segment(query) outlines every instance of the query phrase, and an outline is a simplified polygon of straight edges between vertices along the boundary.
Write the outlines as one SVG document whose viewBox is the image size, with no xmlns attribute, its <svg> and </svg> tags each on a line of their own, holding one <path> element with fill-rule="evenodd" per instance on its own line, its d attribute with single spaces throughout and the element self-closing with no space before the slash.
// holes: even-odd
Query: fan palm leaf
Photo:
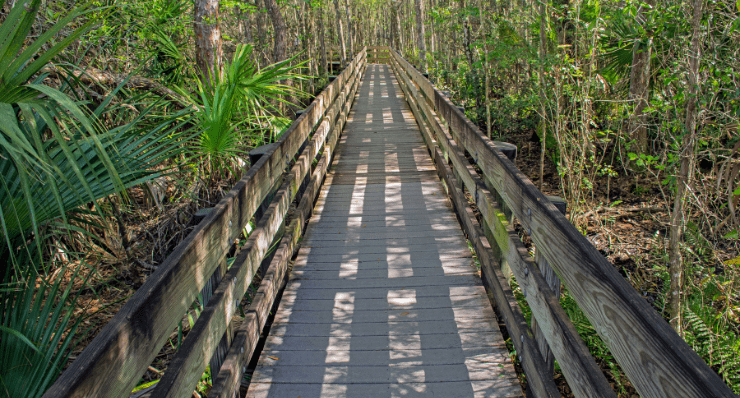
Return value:
<svg viewBox="0 0 740 398">
<path fill-rule="evenodd" d="M 90 23 L 83 24 L 55 45 L 48 42 L 71 21 L 87 12 L 86 6 L 75 9 L 34 40 L 27 38 L 39 9 L 40 0 L 18 0 L 0 26 L 0 234 L 5 243 L 0 247 L 0 256 L 7 265 L 0 290 L 0 394 L 16 397 L 38 397 L 44 393 L 64 364 L 71 346 L 77 322 L 72 320 L 74 300 L 70 295 L 71 283 L 63 290 L 60 278 L 47 284 L 41 267 L 45 226 L 62 226 L 61 230 L 80 231 L 67 223 L 69 213 L 86 212 L 81 205 L 115 194 L 123 194 L 127 188 L 158 176 L 161 163 L 178 155 L 183 149 L 182 141 L 188 139 L 191 110 L 161 118 L 157 125 L 145 120 L 153 114 L 155 105 L 144 108 L 132 121 L 119 123 L 117 127 L 107 128 L 97 119 L 106 113 L 124 114 L 122 107 L 111 106 L 111 101 L 127 82 L 123 82 L 92 113 L 61 91 L 43 84 L 41 78 L 31 80 L 49 61 L 89 28 Z"/>
<path fill-rule="evenodd" d="M 283 83 L 289 79 L 304 78 L 296 72 L 304 64 L 291 65 L 293 58 L 270 65 L 260 70 L 251 57 L 252 47 L 248 45 L 238 45 L 232 61 L 226 64 L 223 76 L 216 75 L 209 85 L 205 85 L 203 81 L 198 81 L 198 97 L 199 107 L 196 113 L 201 129 L 199 143 L 195 148 L 196 156 L 209 159 L 212 172 L 219 172 L 220 165 L 225 164 L 228 159 L 244 154 L 247 148 L 243 146 L 243 138 L 240 131 L 242 125 L 256 123 L 259 113 L 271 102 L 287 102 L 286 97 L 297 95 L 301 92 Z"/>
</svg>

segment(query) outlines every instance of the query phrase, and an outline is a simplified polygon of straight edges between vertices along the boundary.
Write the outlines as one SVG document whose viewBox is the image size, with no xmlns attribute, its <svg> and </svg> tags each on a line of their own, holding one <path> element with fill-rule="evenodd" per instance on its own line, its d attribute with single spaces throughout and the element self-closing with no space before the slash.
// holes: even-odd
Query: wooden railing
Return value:
<svg viewBox="0 0 740 398">
<path fill-rule="evenodd" d="M 537 397 L 560 397 L 553 380 L 552 361 L 546 358 L 551 354 L 556 359 L 576 397 L 609 397 L 615 394 L 559 303 L 559 277 L 621 366 L 629 379 L 643 397 L 731 397 L 735 396 L 715 372 L 705 363 L 595 248 L 500 150 L 437 88 L 394 50 L 385 50 L 391 53 L 390 62 L 419 125 L 429 150 L 482 266 L 482 276 L 505 323 L 526 375 L 530 392 Z M 504 273 L 507 268 L 512 271 L 532 312 L 532 328 L 528 326 Z M 536 255 L 533 259 L 514 230 L 509 215 L 513 215 L 534 242 Z M 464 190 L 480 211 L 481 223 L 476 219 Z M 374 53 L 382 53 L 381 48 L 373 48 Z M 466 153 L 472 158 L 474 165 L 466 159 Z M 383 58 L 375 54 L 374 61 Z"/>
<path fill-rule="evenodd" d="M 383 46 L 366 46 L 367 52 L 367 62 L 369 63 L 388 64 L 390 61 L 390 48 Z"/>
<path fill-rule="evenodd" d="M 220 370 L 211 369 L 214 383 L 208 397 L 233 397 L 238 388 L 243 369 L 250 360 L 298 240 L 331 160 L 340 133 L 344 125 L 366 64 L 366 52 L 364 48 L 336 79 L 322 92 L 261 159 L 251 166 L 247 173 L 159 267 L 46 393 L 43 397 L 128 397 L 152 361 L 181 321 L 199 293 L 213 280 L 218 281 L 198 318 L 152 393 L 156 397 L 190 397 L 199 379 L 221 344 Z M 236 331 L 232 322 L 237 309 L 272 242 L 278 239 L 279 246 L 264 275 L 257 294 L 247 310 L 245 318 Z M 247 224 L 268 195 L 275 192 L 273 199 L 230 266 L 226 267 L 226 257 Z M 294 200 L 297 204 L 282 239 L 276 235 L 285 222 L 289 207 Z"/>
</svg>

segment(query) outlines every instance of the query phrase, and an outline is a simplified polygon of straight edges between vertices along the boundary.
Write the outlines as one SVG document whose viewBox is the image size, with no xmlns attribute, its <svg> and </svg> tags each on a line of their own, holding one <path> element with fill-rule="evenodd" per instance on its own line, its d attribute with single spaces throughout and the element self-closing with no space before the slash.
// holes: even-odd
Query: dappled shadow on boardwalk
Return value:
<svg viewBox="0 0 740 398">
<path fill-rule="evenodd" d="M 331 396 L 371 397 L 455 396 L 521 396 L 521 391 L 485 293 L 477 276 L 469 250 L 422 141 L 420 133 L 388 65 L 369 65 L 345 130 L 331 173 L 327 178 L 293 272 L 251 384 L 248 396 L 296 397 Z"/>
</svg>

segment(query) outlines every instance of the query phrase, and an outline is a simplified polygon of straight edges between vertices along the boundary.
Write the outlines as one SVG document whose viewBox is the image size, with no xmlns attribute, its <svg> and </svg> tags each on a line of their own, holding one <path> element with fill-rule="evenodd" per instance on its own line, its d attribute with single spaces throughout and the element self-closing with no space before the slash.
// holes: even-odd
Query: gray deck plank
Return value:
<svg viewBox="0 0 740 398">
<path fill-rule="evenodd" d="M 522 397 L 522 391 L 474 261 L 418 129 L 389 66 L 369 64 L 331 168 L 318 199 L 273 324 L 246 396 L 251 397 L 476 397 Z"/>
</svg>

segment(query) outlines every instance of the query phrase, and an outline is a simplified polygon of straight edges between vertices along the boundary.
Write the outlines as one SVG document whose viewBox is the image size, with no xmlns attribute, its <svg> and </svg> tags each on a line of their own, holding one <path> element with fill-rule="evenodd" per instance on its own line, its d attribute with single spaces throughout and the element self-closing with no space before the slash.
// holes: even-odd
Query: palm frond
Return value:
<svg viewBox="0 0 740 398">
<path fill-rule="evenodd" d="M 4 305 L 0 307 L 0 336 L 0 391 L 11 397 L 23 397 L 34 398 L 42 395 L 60 372 L 69 355 L 76 329 L 80 321 L 72 322 L 73 309 L 72 304 L 77 298 L 71 295 L 71 286 L 63 289 L 62 284 L 64 272 L 60 272 L 54 279 L 44 280 L 30 268 L 20 283 L 5 287 L 0 293 L 0 300 Z M 77 276 L 79 268 L 73 272 L 73 277 Z"/>
</svg>

